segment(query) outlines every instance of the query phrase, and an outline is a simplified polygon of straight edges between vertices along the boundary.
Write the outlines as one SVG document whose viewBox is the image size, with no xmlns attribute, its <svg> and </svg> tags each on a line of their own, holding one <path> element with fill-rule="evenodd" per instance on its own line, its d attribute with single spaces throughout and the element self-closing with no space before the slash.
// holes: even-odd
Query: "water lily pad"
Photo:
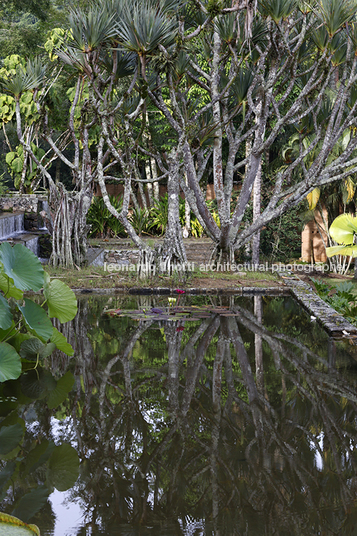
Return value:
<svg viewBox="0 0 357 536">
<path fill-rule="evenodd" d="M 0 536 L 40 536 L 39 528 L 35 525 L 29 525 L 25 523 L 19 519 L 13 516 L 4 513 L 0 513 Z"/>
<path fill-rule="evenodd" d="M 228 307 L 222 306 L 203 305 L 201 306 L 176 306 L 158 308 L 154 307 L 147 310 L 133 310 L 113 309 L 104 311 L 104 313 L 112 317 L 123 317 L 125 316 L 136 321 L 148 320 L 165 321 L 172 321 L 187 320 L 198 321 L 204 319 L 210 318 L 212 314 L 226 314 L 230 316 L 237 316 L 237 313 L 230 311 Z"/>
</svg>

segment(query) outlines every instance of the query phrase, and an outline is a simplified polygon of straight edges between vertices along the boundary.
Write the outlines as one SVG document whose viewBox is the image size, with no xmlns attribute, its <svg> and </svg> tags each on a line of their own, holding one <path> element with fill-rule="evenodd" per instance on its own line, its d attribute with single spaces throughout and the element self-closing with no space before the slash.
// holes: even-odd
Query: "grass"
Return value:
<svg viewBox="0 0 357 536">
<path fill-rule="evenodd" d="M 279 281 L 278 275 L 268 272 L 236 272 L 232 273 L 226 272 L 201 272 L 197 270 L 186 274 L 184 278 L 176 272 L 171 276 L 155 274 L 151 277 L 140 279 L 135 272 L 130 272 L 122 271 L 109 273 L 102 267 L 96 267 L 92 266 L 84 267 L 79 270 L 75 268 L 71 269 L 55 268 L 48 266 L 45 268 L 51 278 L 57 278 L 61 280 L 72 288 L 92 289 L 93 288 L 109 289 L 122 288 L 131 288 L 136 287 L 140 288 L 149 287 L 154 288 L 158 287 L 183 288 L 201 287 L 220 288 L 228 287 L 227 288 L 247 286 L 267 287 Z"/>
<path fill-rule="evenodd" d="M 266 272 L 258 271 L 237 272 L 211 271 L 196 271 L 194 276 L 204 279 L 225 279 L 234 281 L 242 279 L 245 281 L 257 282 L 260 281 L 276 281 L 280 279 L 275 273 L 264 271 Z"/>
</svg>

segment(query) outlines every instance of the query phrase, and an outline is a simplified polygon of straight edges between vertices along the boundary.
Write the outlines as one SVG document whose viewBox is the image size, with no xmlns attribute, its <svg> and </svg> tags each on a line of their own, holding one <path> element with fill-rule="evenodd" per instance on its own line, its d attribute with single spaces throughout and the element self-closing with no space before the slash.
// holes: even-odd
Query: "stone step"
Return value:
<svg viewBox="0 0 357 536">
<path fill-rule="evenodd" d="M 103 248 L 97 247 L 99 248 L 88 248 L 87 255 L 87 261 L 88 265 L 95 266 L 103 266 L 104 264 L 104 260 L 105 252 L 104 248 Z"/>
<path fill-rule="evenodd" d="M 0 239 L 0 243 L 8 242 L 12 245 L 20 244 L 23 245 L 29 249 L 38 257 L 38 242 L 39 236 L 43 233 L 29 233 L 23 232 L 25 233 L 19 233 L 11 237 L 3 239 Z"/>
</svg>

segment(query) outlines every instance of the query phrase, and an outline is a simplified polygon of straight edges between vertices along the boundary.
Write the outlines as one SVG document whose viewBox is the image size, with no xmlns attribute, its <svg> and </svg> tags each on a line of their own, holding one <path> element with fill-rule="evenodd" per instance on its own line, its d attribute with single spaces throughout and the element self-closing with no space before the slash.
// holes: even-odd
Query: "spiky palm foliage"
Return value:
<svg viewBox="0 0 357 536">
<path fill-rule="evenodd" d="M 69 18 L 69 23 L 72 34 L 72 39 L 68 42 L 71 47 L 79 50 L 84 53 L 92 52 L 111 40 L 116 35 L 115 12 L 109 13 L 106 5 L 103 7 L 93 7 L 87 11 L 81 10 L 76 10 L 71 12 Z"/>
<path fill-rule="evenodd" d="M 44 82 L 46 78 L 46 66 L 44 66 L 40 58 L 36 58 L 33 60 L 29 60 L 24 68 L 21 64 L 17 66 L 15 75 L 4 83 L 4 89 L 15 96 L 18 99 L 23 92 L 39 88 Z"/>
<path fill-rule="evenodd" d="M 261 13 L 265 16 L 270 16 L 275 23 L 279 23 L 281 19 L 285 20 L 289 17 L 292 12 L 297 8 L 298 0 L 260 0 L 260 5 L 259 5 Z"/>
<path fill-rule="evenodd" d="M 145 6 L 141 1 L 137 0 L 135 2 L 127 4 L 124 13 L 124 17 L 117 29 L 120 44 L 125 50 L 136 53 L 139 57 L 153 55 L 158 49 L 159 45 L 163 45 L 166 49 L 174 44 L 178 28 L 176 19 L 172 17 L 167 18 L 167 6 L 158 6 L 149 1 Z"/>
<path fill-rule="evenodd" d="M 318 0 L 317 5 L 317 13 L 321 18 L 330 37 L 334 36 L 338 32 L 340 31 L 343 26 L 354 18 L 356 11 L 356 0 L 344 0 L 342 3 L 341 0 Z"/>
</svg>

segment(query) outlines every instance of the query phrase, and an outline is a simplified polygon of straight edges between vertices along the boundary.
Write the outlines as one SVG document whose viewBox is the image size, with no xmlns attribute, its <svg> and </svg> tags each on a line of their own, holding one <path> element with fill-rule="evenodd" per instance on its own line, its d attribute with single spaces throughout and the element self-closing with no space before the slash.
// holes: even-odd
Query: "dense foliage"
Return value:
<svg viewBox="0 0 357 536">
<path fill-rule="evenodd" d="M 249 2 L 185 2 L 169 0 L 151 0 L 147 3 L 110 0 L 103 2 L 92 1 L 85 9 L 72 10 L 65 25 L 49 33 L 44 48 L 52 64 L 49 72 L 38 58 L 2 73 L 6 92 L 1 108 L 3 124 L 16 120 L 18 141 L 23 149 L 23 169 L 18 148 L 9 151 L 18 154 L 8 164 L 15 166 L 20 189 L 34 190 L 42 180 L 49 189 L 53 239 L 52 264 L 79 265 L 85 260 L 87 227 L 86 220 L 94 185 L 99 185 L 108 211 L 119 220 L 129 236 L 148 259 L 185 259 L 179 201 L 182 191 L 187 202 L 185 224 L 189 228 L 190 211 L 215 244 L 218 256 L 231 257 L 254 237 L 253 256 L 261 229 L 309 196 L 316 200 L 317 189 L 339 179 L 349 185 L 356 170 L 356 60 L 357 35 L 354 0 L 317 0 L 308 5 L 302 1 L 260 1 L 255 7 Z M 145 213 L 159 199 L 157 181 L 165 182 L 168 194 L 167 222 L 163 246 L 154 252 L 141 239 Z M 116 208 L 110 201 L 106 186 L 113 181 L 123 184 L 123 204 Z M 72 179 L 71 193 L 59 179 L 61 168 L 56 169 L 56 179 L 50 167 L 55 162 L 67 167 Z M 216 197 L 216 216 L 205 203 L 207 183 L 213 183 Z M 66 96 L 58 114 L 58 92 Z M 251 197 L 254 201 L 252 218 L 247 218 Z M 46 154 L 35 153 L 40 145 Z M 266 202 L 261 200 L 263 187 Z"/>
</svg>

